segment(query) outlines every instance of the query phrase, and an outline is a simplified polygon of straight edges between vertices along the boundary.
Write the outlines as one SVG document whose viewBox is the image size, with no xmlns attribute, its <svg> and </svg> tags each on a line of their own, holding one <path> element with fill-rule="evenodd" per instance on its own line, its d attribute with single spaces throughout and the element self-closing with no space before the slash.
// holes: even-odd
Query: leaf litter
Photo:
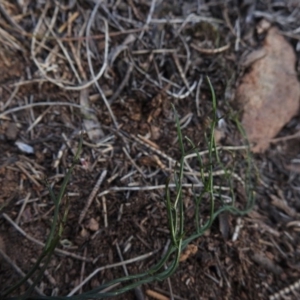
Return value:
<svg viewBox="0 0 300 300">
<path fill-rule="evenodd" d="M 14 270 L 28 271 L 45 240 L 53 212 L 47 189 L 41 185 L 45 177 L 56 190 L 70 166 L 81 130 L 86 129 L 81 165 L 76 166 L 69 185 L 67 195 L 70 210 L 61 245 L 52 259 L 36 292 L 51 295 L 66 295 L 89 290 L 113 279 L 124 276 L 125 265 L 129 274 L 137 274 L 153 265 L 159 258 L 169 239 L 163 192 L 165 183 L 179 155 L 171 103 L 176 105 L 184 134 L 199 145 L 205 163 L 207 151 L 204 135 L 211 117 L 211 103 L 209 87 L 203 78 L 208 75 L 217 93 L 219 125 L 215 132 L 223 165 L 234 166 L 233 179 L 242 178 L 245 172 L 244 155 L 240 150 L 245 149 L 231 122 L 232 102 L 235 82 L 250 83 L 240 78 L 239 67 L 244 68 L 247 76 L 264 59 L 275 66 L 266 65 L 270 71 L 264 93 L 259 93 L 260 113 L 276 115 L 277 126 L 271 119 L 262 124 L 264 118 L 255 109 L 242 102 L 245 128 L 247 113 L 254 112 L 262 125 L 252 134 L 250 121 L 246 131 L 257 146 L 253 151 L 264 152 L 255 156 L 259 181 L 256 191 L 257 203 L 252 213 L 244 217 L 222 215 L 203 236 L 194 242 L 195 246 L 170 279 L 141 286 L 142 294 L 150 290 L 153 295 L 173 299 L 278 299 L 282 297 L 299 298 L 299 230 L 298 226 L 300 179 L 298 173 L 285 168 L 299 161 L 299 120 L 291 83 L 299 84 L 294 80 L 299 73 L 293 52 L 299 49 L 298 29 L 300 17 L 298 1 L 241 2 L 231 1 L 225 3 L 196 1 L 186 1 L 182 7 L 179 1 L 88 1 L 84 2 L 22 1 L 15 3 L 4 0 L 0 4 L 0 37 L 5 42 L 0 45 L 0 185 L 0 206 L 3 210 L 0 221 L 0 235 L 2 256 L 0 286 L 8 287 L 22 274 Z M 194 230 L 194 207 L 191 189 L 202 188 L 195 156 L 186 159 L 184 191 L 186 212 L 187 233 Z M 245 201 L 242 180 L 237 184 L 234 196 L 219 177 L 223 170 L 215 169 L 214 174 L 218 190 L 217 201 Z M 262 101 L 272 99 L 271 89 L 275 83 L 279 97 L 290 96 L 288 110 L 281 104 L 274 106 Z M 31 147 L 34 153 L 23 154 L 13 143 L 15 139 Z M 271 38 L 285 45 L 287 54 L 277 45 L 268 48 L 267 43 Z M 264 74 L 257 71 L 255 89 L 260 92 Z M 18 129 L 13 136 L 7 135 L 7 122 L 15 124 Z M 237 64 L 251 49 L 265 49 L 248 56 L 243 65 Z M 114 299 L 134 299 L 135 293 L 128 292 Z M 285 88 L 273 78 L 277 76 L 286 83 Z M 281 67 L 279 52 L 287 61 Z M 209 207 L 204 207 L 202 212 L 205 220 Z M 25 284 L 17 292 L 18 296 L 25 291 Z M 267 36 L 268 22 L 272 26 Z M 107 173 L 103 181 L 98 178 Z"/>
</svg>

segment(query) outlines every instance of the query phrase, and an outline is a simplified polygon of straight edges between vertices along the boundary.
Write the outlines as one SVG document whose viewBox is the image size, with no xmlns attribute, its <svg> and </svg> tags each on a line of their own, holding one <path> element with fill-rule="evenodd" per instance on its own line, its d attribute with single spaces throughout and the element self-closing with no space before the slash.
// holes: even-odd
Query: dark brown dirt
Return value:
<svg viewBox="0 0 300 300">
<path fill-rule="evenodd" d="M 151 1 L 121 1 L 116 7 L 111 3 L 100 7 L 90 35 L 103 34 L 102 16 L 107 20 L 110 34 L 110 53 L 115 53 L 115 62 L 111 57 L 105 73 L 98 81 L 108 100 L 121 84 L 130 63 L 136 64 L 127 83 L 110 107 L 119 125 L 118 131 L 95 85 L 88 86 L 90 107 L 94 110 L 103 132 L 102 140 L 94 141 L 85 133 L 80 163 L 73 170 L 61 208 L 61 214 L 68 207 L 69 213 L 58 248 L 89 259 L 85 264 L 81 259 L 55 253 L 38 287 L 47 296 L 65 296 L 98 268 L 121 262 L 116 248 L 119 244 L 124 261 L 157 250 L 152 257 L 127 265 L 128 274 L 136 274 L 146 271 L 160 259 L 170 238 L 165 201 L 164 189 L 142 191 L 116 190 L 121 187 L 164 185 L 171 174 L 167 156 L 175 160 L 180 158 L 174 114 L 171 103 L 175 106 L 184 128 L 183 135 L 189 137 L 201 151 L 208 149 L 205 134 L 213 117 L 210 89 L 204 76 L 209 75 L 218 100 L 218 116 L 224 116 L 225 124 L 218 127 L 222 135 L 219 146 L 241 146 L 242 141 L 231 119 L 240 112 L 234 110 L 234 90 L 244 70 L 239 63 L 243 53 L 259 46 L 264 38 L 254 30 L 264 14 L 269 18 L 277 14 L 281 17 L 273 21 L 288 37 L 295 50 L 299 41 L 292 37 L 292 31 L 300 26 L 300 8 L 297 1 L 269 1 L 269 6 L 258 1 L 255 5 L 248 1 L 214 1 L 198 6 L 197 1 L 186 1 L 170 7 L 170 0 L 156 6 L 151 19 L 185 19 L 192 13 L 202 17 L 216 18 L 222 22 L 206 21 L 187 22 L 180 30 L 181 20 L 178 25 L 152 22 L 139 41 L 140 32 L 134 33 L 135 41 L 128 44 L 128 48 L 117 55 L 117 49 L 131 33 L 118 33 L 142 27 L 149 12 Z M 226 213 L 216 219 L 209 231 L 190 242 L 198 247 L 197 253 L 181 263 L 169 280 L 155 281 L 140 286 L 144 295 L 150 289 L 169 296 L 171 286 L 175 299 L 266 299 L 300 280 L 300 248 L 299 227 L 300 205 L 299 136 L 290 137 L 299 131 L 300 117 L 295 117 L 284 128 L 265 153 L 253 157 L 256 168 L 252 175 L 256 182 L 255 191 L 256 201 L 253 210 L 244 216 Z M 86 116 L 76 107 L 67 105 L 35 106 L 8 113 L 10 109 L 40 102 L 79 104 L 80 92 L 67 90 L 50 82 L 39 73 L 30 53 L 32 34 L 25 35 L 14 28 L 4 16 L 0 21 L 0 27 L 16 39 L 21 50 L 6 41 L 0 49 L 0 248 L 24 273 L 28 272 L 43 249 L 22 235 L 8 221 L 7 216 L 19 225 L 24 232 L 39 241 L 45 242 L 50 230 L 54 206 L 45 183 L 45 178 L 57 193 L 72 162 L 80 138 L 78 133 Z M 54 30 L 60 38 L 77 36 L 85 18 L 94 7 L 94 1 L 79 1 L 73 6 L 59 8 Z M 2 0 L 4 9 L 28 33 L 32 33 L 45 7 L 42 2 L 20 6 Z M 48 39 L 39 54 L 38 61 L 43 64 L 47 58 L 59 71 L 49 71 L 48 76 L 62 82 L 71 81 L 74 86 L 79 85 L 61 50 L 61 58 L 48 58 L 49 51 L 58 45 L 56 39 Z M 84 285 L 79 292 L 86 292 L 114 279 L 124 277 L 124 269 L 120 266 L 102 270 Z M 246 167 L 244 151 L 220 151 L 220 159 L 226 167 L 234 168 L 235 173 L 244 178 Z M 195 205 L 192 188 L 184 188 L 185 221 L 185 238 L 195 232 Z M 182 100 L 173 96 L 184 88 L 183 95 L 187 91 L 174 57 L 169 53 L 136 53 L 141 50 L 176 49 L 177 58 L 191 87 L 195 81 L 198 87 Z M 0 258 L 0 293 L 21 278 L 5 258 Z M 101 68 L 103 61 L 104 37 L 91 39 L 92 62 L 96 73 Z M 107 169 L 107 174 L 81 225 L 77 222 L 102 171 Z M 242 184 L 235 183 L 233 189 L 237 206 L 242 209 L 247 199 Z M 204 54 L 189 46 L 193 42 L 201 48 L 212 49 L 230 43 L 231 47 L 222 53 Z M 79 16 L 69 29 L 58 35 L 58 28 L 68 20 L 68 15 L 78 12 Z M 84 41 L 80 49 L 83 73 L 90 75 Z M 208 219 L 209 206 L 205 196 L 201 212 L 202 224 Z M 138 299 L 133 290 L 110 299 Z M 300 288 L 287 292 L 284 299 L 299 299 Z M 27 153 L 16 146 L 17 141 L 34 148 L 34 154 Z M 239 49 L 234 49 L 238 19 L 241 32 Z M 137 141 L 138 136 L 146 137 L 155 145 L 151 148 Z M 56 4 L 50 2 L 46 17 L 51 20 Z M 22 295 L 29 286 L 25 283 L 11 295 Z M 65 47 L 75 61 L 70 43 L 64 40 Z M 183 179 L 185 183 L 195 183 L 191 174 Z M 216 176 L 214 185 L 224 185 L 225 181 Z M 189 161 L 192 170 L 199 170 L 194 159 Z M 59 163 L 54 167 L 60 149 L 63 149 Z M 237 239 L 233 240 L 237 226 L 241 226 Z M 209 160 L 204 156 L 204 165 L 208 166 Z M 105 227 L 105 207 L 107 212 L 107 227 Z M 218 191 L 216 206 L 220 206 Z M 73 40 L 74 45 L 79 46 L 78 40 Z M 172 81 L 172 87 L 164 79 Z M 186 149 L 192 149 L 186 141 Z M 24 199 L 29 200 L 23 207 Z"/>
</svg>

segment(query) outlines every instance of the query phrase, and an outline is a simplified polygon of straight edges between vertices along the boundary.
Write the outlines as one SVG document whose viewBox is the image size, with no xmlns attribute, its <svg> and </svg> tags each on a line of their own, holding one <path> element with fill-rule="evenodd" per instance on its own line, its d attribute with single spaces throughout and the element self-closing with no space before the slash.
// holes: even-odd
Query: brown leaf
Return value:
<svg viewBox="0 0 300 300">
<path fill-rule="evenodd" d="M 199 248 L 195 245 L 190 244 L 190 245 L 187 246 L 187 247 L 181 255 L 179 261 L 182 262 L 187 260 L 191 255 L 195 255 L 197 253 L 198 249 Z"/>
<path fill-rule="evenodd" d="M 300 87 L 295 70 L 296 57 L 292 47 L 279 33 L 277 27 L 273 27 L 269 30 L 264 43 L 263 48 L 266 53 L 266 55 L 253 63 L 251 70 L 243 78 L 241 83 L 237 89 L 236 96 L 237 101 L 244 111 L 242 122 L 250 142 L 256 144 L 252 149 L 255 152 L 263 152 L 268 148 L 270 140 L 274 137 L 289 120 L 298 113 L 300 93 Z"/>
</svg>

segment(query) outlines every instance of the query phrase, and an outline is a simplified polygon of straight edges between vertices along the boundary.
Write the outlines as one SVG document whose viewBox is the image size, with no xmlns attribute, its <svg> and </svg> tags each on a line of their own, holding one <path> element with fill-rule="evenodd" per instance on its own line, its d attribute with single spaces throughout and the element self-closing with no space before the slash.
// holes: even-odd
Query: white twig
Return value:
<svg viewBox="0 0 300 300">
<path fill-rule="evenodd" d="M 139 41 L 140 39 L 141 41 L 144 34 L 144 31 L 147 28 L 151 21 L 152 17 L 155 7 L 156 0 L 152 0 L 151 2 L 151 6 L 149 12 L 149 14 L 148 14 L 146 22 L 144 26 L 144 29 L 141 33 L 139 37 Z"/>
<path fill-rule="evenodd" d="M 241 146 L 219 146 L 214 149 L 217 150 L 225 150 L 232 151 L 245 150 L 249 149 L 249 147 L 248 145 L 245 145 Z M 185 160 L 190 158 L 197 157 L 198 153 L 201 156 L 209 153 L 210 150 L 206 150 L 196 153 L 196 152 L 186 155 L 184 159 L 186 159 Z"/>
<path fill-rule="evenodd" d="M 239 217 L 237 220 L 237 225 L 236 225 L 234 233 L 232 237 L 232 241 L 235 242 L 237 239 L 240 231 L 243 226 L 242 219 Z"/>
<path fill-rule="evenodd" d="M 50 110 L 51 108 L 51 106 L 49 107 L 45 110 L 44 110 L 42 114 L 40 114 L 28 128 L 26 131 L 26 133 L 30 132 L 42 119 Z"/>
<path fill-rule="evenodd" d="M 138 171 L 143 177 L 144 179 L 145 177 L 145 176 L 143 172 L 137 165 L 135 162 L 130 156 L 125 147 L 122 147 L 122 149 L 126 156 L 130 161 L 131 163 Z"/>
<path fill-rule="evenodd" d="M 60 40 L 56 35 L 55 33 L 46 20 L 45 21 L 46 25 L 48 26 L 49 30 L 53 36 L 56 40 L 58 44 L 63 52 L 69 63 L 70 67 L 72 70 L 79 83 L 82 83 L 82 81 L 71 59 L 67 50 L 64 46 L 62 42 Z"/>
<path fill-rule="evenodd" d="M 11 102 L 15 97 L 17 94 L 19 90 L 19 86 L 16 86 L 14 90 L 10 96 L 8 100 L 6 100 L 5 104 L 0 108 L 2 109 L 0 110 L 5 111 L 5 109 L 9 106 Z"/>
<path fill-rule="evenodd" d="M 70 106 L 82 109 L 88 109 L 83 106 L 77 104 L 65 102 L 40 102 L 38 103 L 32 103 L 21 106 L 15 107 L 11 109 L 5 111 L 0 114 L 0 119 L 4 116 L 12 113 L 26 109 L 33 107 L 40 106 Z M 88 110 L 91 112 L 93 112 L 92 108 Z"/>
<path fill-rule="evenodd" d="M 107 211 L 106 200 L 105 196 L 102 197 L 103 211 L 104 223 L 104 227 L 107 228 L 108 226 L 108 222 Z"/>
<path fill-rule="evenodd" d="M 125 261 L 124 260 L 118 243 L 116 243 L 116 246 L 119 257 L 121 262 Z M 126 265 L 127 264 L 123 264 L 122 266 L 125 274 L 127 276 L 129 275 Z"/>
<path fill-rule="evenodd" d="M 98 194 L 98 197 L 102 196 L 109 193 L 113 191 L 145 191 L 161 189 L 165 189 L 167 185 L 163 184 L 162 185 L 146 186 L 133 186 L 117 187 L 113 187 L 108 190 L 105 191 Z M 182 187 L 186 187 L 190 188 L 197 187 L 203 187 L 203 184 L 201 183 L 199 184 L 182 184 Z M 175 188 L 176 186 L 176 184 L 171 183 L 167 186 L 170 188 Z"/>
<path fill-rule="evenodd" d="M 123 209 L 124 205 L 123 202 L 120 206 L 118 215 L 117 219 L 118 223 L 121 219 L 123 213 Z"/>
</svg>

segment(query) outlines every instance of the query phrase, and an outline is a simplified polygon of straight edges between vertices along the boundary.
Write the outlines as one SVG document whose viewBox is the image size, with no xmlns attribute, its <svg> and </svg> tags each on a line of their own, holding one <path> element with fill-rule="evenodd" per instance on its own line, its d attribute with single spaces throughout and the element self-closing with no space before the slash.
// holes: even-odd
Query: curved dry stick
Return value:
<svg viewBox="0 0 300 300">
<path fill-rule="evenodd" d="M 104 93 L 98 83 L 98 81 L 97 77 L 95 77 L 92 63 L 90 54 L 89 43 L 86 43 L 86 49 L 89 68 L 95 85 L 97 88 L 106 106 L 116 129 L 118 128 L 118 124 Z M 104 59 L 103 64 L 101 69 L 102 73 L 103 73 L 106 68 L 108 64 L 108 39 L 109 35 L 108 30 L 108 26 L 107 21 L 103 18 L 101 18 L 104 23 L 105 29 L 105 36 L 107 37 L 105 40 L 105 44 Z M 91 25 L 94 19 L 100 3 L 100 1 L 98 1 L 94 8 L 89 21 L 87 27 L 86 35 L 89 36 L 90 34 Z"/>
</svg>

